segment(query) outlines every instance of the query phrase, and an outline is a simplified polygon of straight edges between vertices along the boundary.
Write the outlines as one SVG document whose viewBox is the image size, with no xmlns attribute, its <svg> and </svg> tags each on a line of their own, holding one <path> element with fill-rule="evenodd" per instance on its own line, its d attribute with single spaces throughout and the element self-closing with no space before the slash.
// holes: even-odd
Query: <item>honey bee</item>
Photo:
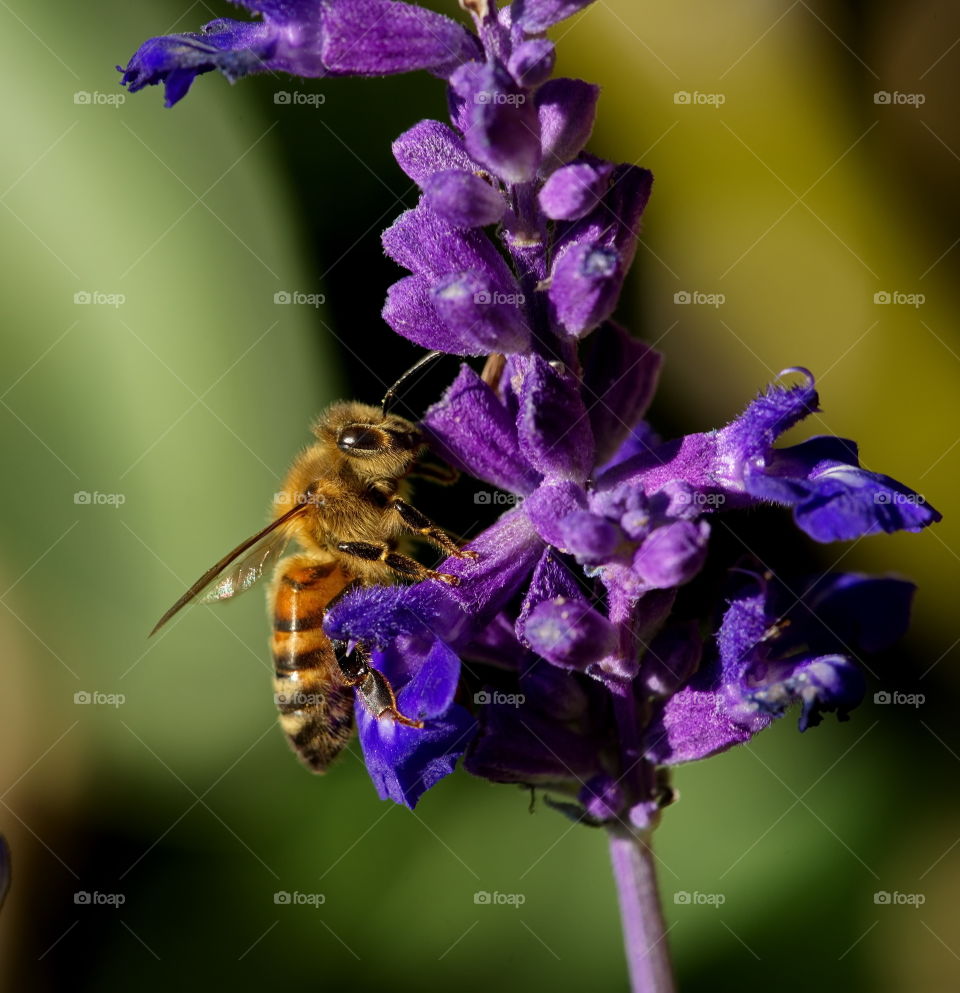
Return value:
<svg viewBox="0 0 960 993">
<path fill-rule="evenodd" d="M 455 481 L 456 471 L 427 461 L 425 440 L 412 422 L 387 411 L 399 383 L 433 356 L 428 354 L 389 390 L 380 408 L 353 402 L 334 402 L 312 426 L 316 441 L 296 458 L 274 500 L 274 520 L 215 564 L 164 614 L 151 633 L 155 633 L 188 603 L 225 601 L 250 588 L 276 563 L 267 601 L 274 622 L 271 644 L 275 670 L 274 685 L 281 726 L 293 750 L 310 770 L 323 774 L 350 739 L 354 728 L 353 687 L 357 689 L 373 715 L 419 729 L 423 724 L 399 712 L 394 690 L 387 678 L 372 666 L 368 651 L 361 645 L 348 655 L 345 644 L 329 639 L 322 627 L 328 609 L 344 594 L 357 586 L 429 579 L 457 586 L 458 577 L 429 569 L 397 549 L 404 535 L 416 535 L 458 559 L 476 559 L 476 553 L 464 548 L 407 502 L 410 476 L 417 475 L 443 484 Z M 301 552 L 281 558 L 291 538 L 299 544 Z"/>
</svg>

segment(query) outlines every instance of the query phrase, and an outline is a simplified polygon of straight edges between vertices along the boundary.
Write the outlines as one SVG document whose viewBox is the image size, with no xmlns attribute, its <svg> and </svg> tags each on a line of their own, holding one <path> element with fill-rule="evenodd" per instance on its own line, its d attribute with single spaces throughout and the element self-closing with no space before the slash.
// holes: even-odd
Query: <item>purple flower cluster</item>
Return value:
<svg viewBox="0 0 960 993">
<path fill-rule="evenodd" d="M 506 355 L 500 375 L 481 377 L 467 365 L 421 422 L 434 451 L 458 469 L 515 497 L 512 508 L 470 543 L 478 560 L 449 559 L 438 567 L 461 583 L 363 588 L 340 601 L 325 623 L 331 638 L 366 643 L 397 690 L 399 710 L 426 723 L 422 730 L 375 718 L 357 703 L 360 739 L 370 774 L 381 796 L 411 806 L 464 755 L 467 770 L 492 780 L 543 786 L 566 797 L 565 811 L 593 822 L 628 819 L 640 830 L 651 824 L 666 795 L 661 767 L 708 756 L 746 740 L 797 703 L 802 731 L 832 710 L 842 719 L 865 693 L 857 657 L 893 642 L 906 628 L 913 585 L 899 579 L 840 574 L 815 579 L 775 575 L 766 563 L 719 562 L 710 535 L 729 512 L 770 503 L 791 508 L 795 525 L 819 542 L 845 541 L 880 532 L 919 531 L 941 516 L 909 488 L 860 466 L 854 443 L 828 435 L 776 449 L 779 435 L 819 408 L 812 374 L 789 369 L 790 383 L 772 383 L 725 427 L 664 442 L 644 420 L 656 385 L 661 356 L 610 320 L 634 253 L 653 178 L 646 169 L 603 161 L 585 152 L 596 112 L 598 88 L 578 79 L 552 78 L 554 47 L 542 32 L 591 0 L 519 0 L 498 10 L 493 0 L 460 0 L 473 17 L 476 35 L 442 15 L 392 0 L 245 0 L 262 22 L 215 21 L 198 34 L 153 39 L 136 52 L 122 78 L 132 89 L 164 81 L 168 106 L 183 96 L 196 74 L 217 68 L 229 78 L 267 69 L 307 75 L 381 74 L 424 68 L 447 80 L 452 125 L 423 120 L 394 142 L 395 159 L 423 194 L 383 235 L 384 248 L 409 274 L 390 287 L 382 316 L 396 332 L 424 347 L 462 356 Z M 729 575 L 723 603 L 683 598 L 708 565 Z"/>
</svg>

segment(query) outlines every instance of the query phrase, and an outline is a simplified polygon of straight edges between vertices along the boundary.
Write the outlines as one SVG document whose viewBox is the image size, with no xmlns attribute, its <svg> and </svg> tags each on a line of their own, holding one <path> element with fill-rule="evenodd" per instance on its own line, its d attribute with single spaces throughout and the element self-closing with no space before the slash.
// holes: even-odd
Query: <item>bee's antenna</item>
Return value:
<svg viewBox="0 0 960 993">
<path fill-rule="evenodd" d="M 423 367 L 446 353 L 438 351 L 431 351 L 421 358 L 402 375 L 386 392 L 381 403 L 381 405 L 384 415 L 386 415 L 397 399 L 396 393 L 399 387 L 409 378 Z"/>
</svg>

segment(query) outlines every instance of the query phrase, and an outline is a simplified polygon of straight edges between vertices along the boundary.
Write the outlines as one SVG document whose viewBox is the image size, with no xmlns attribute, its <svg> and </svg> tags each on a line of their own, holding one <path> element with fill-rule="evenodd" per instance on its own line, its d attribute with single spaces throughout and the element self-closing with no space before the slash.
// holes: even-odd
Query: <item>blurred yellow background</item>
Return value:
<svg viewBox="0 0 960 993">
<path fill-rule="evenodd" d="M 0 6 L 4 98 L 0 178 L 3 336 L 0 429 L 7 470 L 0 521 L 0 631 L 4 677 L 0 703 L 0 826 L 14 849 L 14 887 L 0 919 L 0 982 L 11 991 L 205 988 L 261 989 L 265 984 L 442 989 L 626 988 L 618 921 L 602 835 L 569 824 L 522 793 L 457 774 L 427 795 L 415 814 L 379 803 L 356 748 L 323 780 L 302 772 L 275 728 L 261 596 L 183 614 L 152 642 L 145 633 L 190 580 L 260 524 L 281 476 L 322 405 L 348 392 L 373 403 L 417 351 L 392 340 L 378 309 L 397 268 L 383 259 L 377 235 L 415 195 L 388 153 L 391 139 L 424 116 L 444 116 L 443 85 L 427 77 L 358 81 L 200 78 L 184 103 L 165 111 L 159 90 L 125 95 L 113 70 L 147 37 L 242 12 L 162 1 L 69 5 L 13 0 Z M 960 939 L 954 905 L 960 874 L 956 700 L 960 337 L 957 330 L 960 10 L 946 3 L 600 1 L 556 30 L 560 71 L 604 86 L 592 152 L 652 168 L 657 180 L 621 318 L 667 355 L 655 419 L 675 432 L 720 426 L 783 367 L 806 365 L 817 375 L 824 413 L 799 431 L 856 438 L 865 465 L 911 484 L 946 516 L 930 531 L 808 550 L 817 568 L 900 572 L 919 583 L 913 630 L 847 725 L 830 721 L 801 738 L 791 716 L 746 748 L 676 772 L 682 802 L 667 812 L 658 839 L 669 931 L 682 990 L 800 989 L 939 992 L 960 988 Z M 898 688 L 924 697 L 919 707 L 875 705 L 873 691 Z M 476 905 L 475 892 L 523 893 L 523 907 Z M 275 903 L 278 891 L 323 896 L 299 905 Z M 721 894 L 713 903 L 676 902 L 680 893 Z M 278 92 L 324 97 L 278 104 Z M 455 2 L 429 4 L 456 16 Z"/>
</svg>

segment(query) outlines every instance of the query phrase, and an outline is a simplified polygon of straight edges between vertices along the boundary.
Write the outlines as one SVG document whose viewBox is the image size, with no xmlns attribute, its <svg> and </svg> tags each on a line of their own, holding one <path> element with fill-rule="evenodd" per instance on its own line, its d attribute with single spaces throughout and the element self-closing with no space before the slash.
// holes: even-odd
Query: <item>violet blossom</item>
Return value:
<svg viewBox="0 0 960 993">
<path fill-rule="evenodd" d="M 814 579 L 790 574 L 789 563 L 719 561 L 710 535 L 735 511 L 772 503 L 791 510 L 794 525 L 818 542 L 848 541 L 883 532 L 922 530 L 941 516 L 912 489 L 861 466 L 854 443 L 824 434 L 778 449 L 779 436 L 820 409 L 813 375 L 800 367 L 783 372 L 724 427 L 663 441 L 646 421 L 662 358 L 612 320 L 652 189 L 653 175 L 639 166 L 606 162 L 585 151 L 598 103 L 599 88 L 579 79 L 553 78 L 554 48 L 543 32 L 591 0 L 519 0 L 498 10 L 493 0 L 461 0 L 474 19 L 475 36 L 449 18 L 391 0 L 243 1 L 260 22 L 215 21 L 198 34 L 151 39 L 135 54 L 122 77 L 131 90 L 163 81 L 168 106 L 181 99 L 197 74 L 216 68 L 230 79 L 264 70 L 308 75 L 377 75 L 425 68 L 447 81 L 451 124 L 424 119 L 394 141 L 394 157 L 422 195 L 382 236 L 385 252 L 408 272 L 388 289 L 382 317 L 395 332 L 426 348 L 461 356 L 507 356 L 500 379 L 488 383 L 468 363 L 421 421 L 433 452 L 480 483 L 512 494 L 515 505 L 470 542 L 477 560 L 450 558 L 437 567 L 460 582 L 362 588 L 340 600 L 325 622 L 332 639 L 366 644 L 396 689 L 401 712 L 425 723 L 422 730 L 375 718 L 357 703 L 360 738 L 368 769 L 380 796 L 411 807 L 463 757 L 467 771 L 491 780 L 545 788 L 568 816 L 645 839 L 671 796 L 665 769 L 743 743 L 797 704 L 801 732 L 832 711 L 843 720 L 866 691 L 859 657 L 892 644 L 906 630 L 913 585 L 901 579 L 840 573 Z M 727 591 L 710 603 L 687 597 L 708 565 L 728 573 Z"/>
</svg>

